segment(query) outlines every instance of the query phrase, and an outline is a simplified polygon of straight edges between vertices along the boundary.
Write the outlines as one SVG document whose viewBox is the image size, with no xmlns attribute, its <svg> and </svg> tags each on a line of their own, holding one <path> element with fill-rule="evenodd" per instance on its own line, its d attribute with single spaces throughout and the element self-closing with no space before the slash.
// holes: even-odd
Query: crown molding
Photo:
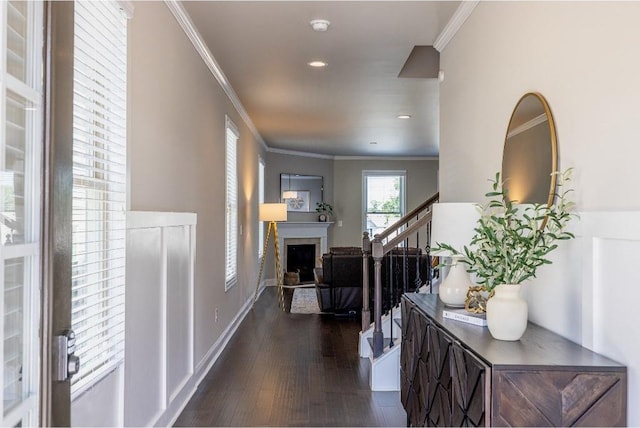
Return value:
<svg viewBox="0 0 640 428">
<path fill-rule="evenodd" d="M 334 159 L 338 161 L 345 160 L 363 160 L 376 161 L 412 161 L 439 160 L 439 157 L 433 156 L 410 156 L 412 157 L 404 156 L 400 157 L 388 156 L 335 156 Z"/>
<path fill-rule="evenodd" d="M 194 25 L 188 14 L 184 8 L 180 0 L 163 0 L 192 44 L 201 57 L 204 62 L 218 82 L 241 117 L 256 139 L 267 152 L 269 149 L 239 99 L 222 70 Z"/>
<path fill-rule="evenodd" d="M 462 1 L 447 24 L 432 45 L 438 52 L 442 52 L 453 37 L 462 26 L 479 2 L 479 0 L 471 0 L 467 1 Z"/>
<path fill-rule="evenodd" d="M 274 148 L 269 148 L 266 150 L 270 153 L 298 156 L 305 157 L 325 159 L 329 159 L 331 160 L 335 159 L 335 156 L 331 155 L 322 154 L 306 152 L 290 150 Z"/>
<path fill-rule="evenodd" d="M 326 159 L 338 161 L 350 161 L 354 160 L 377 161 L 419 161 L 432 160 L 436 161 L 440 158 L 436 156 L 414 156 L 410 157 L 406 156 L 401 157 L 387 156 L 352 156 L 330 155 L 306 152 L 282 149 L 274 148 L 270 148 L 266 151 L 272 153 L 304 157 Z"/>
</svg>

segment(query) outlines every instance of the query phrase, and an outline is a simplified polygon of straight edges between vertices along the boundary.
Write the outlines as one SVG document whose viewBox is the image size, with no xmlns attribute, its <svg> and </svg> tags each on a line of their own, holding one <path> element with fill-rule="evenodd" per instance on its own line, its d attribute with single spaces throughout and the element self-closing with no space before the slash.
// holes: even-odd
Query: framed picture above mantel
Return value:
<svg viewBox="0 0 640 428">
<path fill-rule="evenodd" d="M 309 212 L 310 210 L 309 200 L 310 196 L 310 191 L 306 190 L 297 190 L 294 198 L 287 198 L 284 191 L 282 197 L 287 205 L 287 210 L 296 212 Z"/>
</svg>

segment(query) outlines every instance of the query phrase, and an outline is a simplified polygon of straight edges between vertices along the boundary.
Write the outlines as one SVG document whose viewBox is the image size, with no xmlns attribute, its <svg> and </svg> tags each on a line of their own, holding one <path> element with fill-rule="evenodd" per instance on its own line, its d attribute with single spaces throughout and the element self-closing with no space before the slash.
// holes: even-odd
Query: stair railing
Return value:
<svg viewBox="0 0 640 428">
<path fill-rule="evenodd" d="M 384 353 L 384 335 L 382 329 L 382 322 L 383 310 L 389 312 L 391 319 L 391 339 L 388 347 L 394 346 L 393 333 L 393 307 L 398 304 L 402 293 L 416 290 L 421 286 L 426 285 L 431 286 L 431 266 L 429 254 L 431 230 L 432 207 L 438 200 L 440 194 L 437 193 L 431 197 L 379 234 L 375 235 L 371 242 L 368 232 L 363 233 L 363 296 L 362 327 L 364 332 L 371 324 L 370 311 L 369 257 L 373 258 L 373 310 L 374 328 L 372 340 L 373 353 L 374 359 Z M 417 271 L 415 284 L 408 284 L 408 261 L 407 257 L 410 243 L 415 249 L 416 263 L 421 263 L 423 246 L 426 257 L 426 275 L 423 279 Z M 386 288 L 388 292 L 387 296 L 383 296 L 382 264 L 386 256 Z M 399 256 L 402 264 L 402 272 L 397 271 L 397 260 Z"/>
<path fill-rule="evenodd" d="M 365 231 L 363 234 L 363 242 L 362 246 L 363 260 L 363 290 L 362 294 L 363 298 L 363 308 L 361 314 L 362 318 L 362 330 L 363 332 L 370 328 L 371 319 L 369 303 L 370 302 L 369 273 L 369 258 L 371 255 L 371 242 L 369 237 L 369 233 Z"/>
</svg>

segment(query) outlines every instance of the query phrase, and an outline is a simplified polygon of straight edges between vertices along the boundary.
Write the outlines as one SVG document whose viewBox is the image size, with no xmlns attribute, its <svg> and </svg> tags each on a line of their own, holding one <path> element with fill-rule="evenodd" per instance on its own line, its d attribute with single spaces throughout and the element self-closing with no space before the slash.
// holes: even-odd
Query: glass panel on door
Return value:
<svg viewBox="0 0 640 428">
<path fill-rule="evenodd" d="M 38 426 L 39 370 L 40 343 L 38 334 L 40 319 L 40 249 L 41 197 L 40 186 L 42 174 L 41 152 L 42 144 L 42 83 L 43 3 L 36 1 L 0 1 L 0 282 L 0 354 L 4 363 L 0 378 L 0 394 L 2 406 L 0 410 L 0 426 Z"/>
<path fill-rule="evenodd" d="M 29 2 L 23 1 L 9 1 L 7 4 L 7 37 L 6 60 L 7 72 L 25 83 L 27 76 L 27 42 L 28 32 L 27 19 Z"/>
<path fill-rule="evenodd" d="M 27 124 L 26 118 L 27 111 L 31 111 L 26 99 L 7 89 L 6 104 L 6 139 L 4 151 L 4 170 L 0 172 L 0 192 L 1 197 L 0 228 L 2 241 L 4 245 L 24 244 L 25 206 L 25 189 L 24 185 L 25 171 L 25 159 L 27 140 L 26 130 Z"/>
<path fill-rule="evenodd" d="M 23 382 L 24 350 L 25 315 L 24 308 L 24 258 L 6 260 L 4 264 L 4 383 L 3 387 L 4 417 L 23 401 L 24 394 Z"/>
</svg>

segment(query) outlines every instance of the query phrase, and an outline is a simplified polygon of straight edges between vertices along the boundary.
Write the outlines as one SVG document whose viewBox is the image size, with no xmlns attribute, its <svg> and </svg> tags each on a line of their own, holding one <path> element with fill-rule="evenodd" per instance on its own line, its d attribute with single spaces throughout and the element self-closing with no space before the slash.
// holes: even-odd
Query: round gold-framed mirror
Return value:
<svg viewBox="0 0 640 428">
<path fill-rule="evenodd" d="M 510 201 L 523 204 L 545 204 L 549 206 L 553 205 L 556 182 L 557 160 L 557 140 L 555 123 L 549 105 L 544 97 L 536 92 L 529 92 L 522 96 L 516 105 L 510 119 L 506 134 L 503 152 L 502 169 L 503 186 L 507 191 L 507 196 Z"/>
</svg>

